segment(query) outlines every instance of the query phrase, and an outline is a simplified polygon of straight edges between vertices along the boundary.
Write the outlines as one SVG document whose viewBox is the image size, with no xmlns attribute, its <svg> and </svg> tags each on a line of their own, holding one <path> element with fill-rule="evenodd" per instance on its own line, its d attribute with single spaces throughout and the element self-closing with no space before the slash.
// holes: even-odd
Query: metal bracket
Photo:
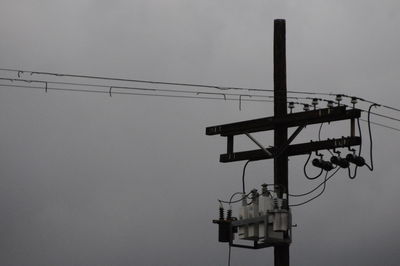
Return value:
<svg viewBox="0 0 400 266">
<path fill-rule="evenodd" d="M 252 136 L 248 133 L 243 133 L 249 138 L 258 146 L 269 156 L 273 157 L 273 154 L 270 152 L 260 143 Z"/>
</svg>

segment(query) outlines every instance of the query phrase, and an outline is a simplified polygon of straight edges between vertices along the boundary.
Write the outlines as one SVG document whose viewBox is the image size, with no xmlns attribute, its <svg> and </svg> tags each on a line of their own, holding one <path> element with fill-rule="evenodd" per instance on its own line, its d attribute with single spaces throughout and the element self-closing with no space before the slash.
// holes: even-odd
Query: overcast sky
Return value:
<svg viewBox="0 0 400 266">
<path fill-rule="evenodd" d="M 205 127 L 213 125 L 273 115 L 272 104 L 245 102 L 239 112 L 237 102 L 116 95 L 49 91 L 1 87 L 0 96 L 0 265 L 62 266 L 67 265 L 227 265 L 228 246 L 217 242 L 217 226 L 210 221 L 218 216 L 218 198 L 225 199 L 240 189 L 243 162 L 219 164 L 219 154 L 224 153 L 225 140 L 218 136 L 205 136 Z M 399 107 L 400 41 L 400 2 L 392 0 L 323 1 L 155 0 L 106 1 L 102 0 L 37 0 L 2 0 L 0 4 L 0 68 L 7 68 L 140 79 L 186 82 L 272 89 L 273 20 L 280 17 L 287 20 L 287 59 L 288 89 L 348 94 Z M 321 198 L 293 210 L 293 218 L 298 227 L 294 229 L 291 250 L 292 265 L 302 266 L 319 265 L 399 265 L 400 212 L 399 146 L 400 133 L 373 125 L 375 171 L 361 168 L 356 179 L 350 180 L 344 170 L 328 183 L 327 190 Z M 255 251 L 232 248 L 232 265 L 273 265 L 273 249 Z M 294 193 L 305 192 L 317 183 L 306 180 L 302 172 L 305 156 L 291 157 L 289 170 L 290 190 Z M 272 181 L 273 161 L 259 161 L 248 166 L 247 188 L 259 188 L 262 183 Z M 348 124 L 333 123 L 322 128 L 322 138 L 348 136 Z M 318 127 L 310 126 L 299 135 L 297 142 L 316 140 Z M 364 156 L 369 162 L 367 128 L 363 122 Z M 255 149 L 254 143 L 239 137 L 239 149 Z M 266 146 L 273 145 L 271 133 L 256 135 Z M 373 116 L 373 121 L 400 128 L 400 123 Z M 16 73 L 0 71 L 0 76 L 17 78 Z M 400 117 L 384 109 L 375 109 L 384 114 Z M 32 78 L 27 72 L 21 77 Z M 369 105 L 359 104 L 365 110 Z M 292 204 L 302 200 L 292 199 Z"/>
</svg>

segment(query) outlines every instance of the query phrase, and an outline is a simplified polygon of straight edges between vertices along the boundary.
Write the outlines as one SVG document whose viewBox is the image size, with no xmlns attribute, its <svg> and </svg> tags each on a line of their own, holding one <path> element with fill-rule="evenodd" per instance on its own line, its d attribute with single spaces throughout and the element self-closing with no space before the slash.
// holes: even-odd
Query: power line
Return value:
<svg viewBox="0 0 400 266">
<path fill-rule="evenodd" d="M 27 73 L 31 75 L 47 75 L 59 77 L 67 77 L 74 78 L 91 79 L 128 82 L 141 83 L 164 85 L 181 86 L 206 88 L 222 90 L 238 90 L 251 91 L 270 92 L 274 91 L 271 89 L 249 88 L 244 87 L 226 86 L 213 85 L 178 82 L 155 81 L 149 80 L 135 79 L 121 78 L 111 77 L 92 75 L 72 74 L 52 72 L 45 72 L 39 71 L 25 70 L 5 68 L 0 68 L 0 71 L 16 72 L 19 78 L 20 78 L 22 74 Z M 305 91 L 293 91 L 287 90 L 288 93 L 298 94 L 319 95 L 332 96 L 333 94 L 329 93 L 325 93 Z"/>
<path fill-rule="evenodd" d="M 60 91 L 65 91 L 87 93 L 91 93 L 115 95 L 122 95 L 145 96 L 152 96 L 170 98 L 198 99 L 209 100 L 224 100 L 228 101 L 251 102 L 272 102 L 274 101 L 263 99 L 241 99 L 237 98 L 221 97 L 210 97 L 195 95 L 197 96 L 181 95 L 158 94 L 156 93 L 135 93 L 131 92 L 111 91 L 113 92 L 102 90 L 95 90 L 81 89 L 65 88 L 53 87 L 47 86 L 47 90 Z M 0 87 L 5 87 L 26 88 L 33 89 L 46 90 L 46 87 L 40 86 L 17 85 L 13 84 L 0 84 Z M 123 87 L 99 85 L 98 84 L 72 83 L 74 84 L 78 84 L 82 86 L 90 85 L 92 87 L 113 88 L 120 89 L 118 88 L 124 89 Z M 370 121 L 371 124 L 375 125 L 396 131 L 400 132 L 400 129 L 387 125 L 376 122 Z M 157 91 L 156 89 L 146 88 L 125 87 L 127 88 L 141 90 L 145 89 L 151 91 Z M 50 82 L 53 83 L 63 85 L 73 85 L 66 82 Z M 227 95 L 232 95 L 236 96 L 241 94 L 224 94 Z M 296 104 L 305 104 L 300 102 L 293 102 Z M 47 81 L 36 81 L 41 83 L 45 83 Z M 5 80 L 11 80 L 6 78 L 0 78 L 0 79 Z M 359 119 L 364 122 L 368 122 L 367 120 Z"/>
<path fill-rule="evenodd" d="M 228 96 L 249 97 L 270 98 L 274 97 L 269 95 L 249 94 L 225 93 L 219 93 L 204 91 L 185 90 L 169 89 L 153 88 L 141 87 L 121 86 L 115 85 L 93 84 L 88 83 L 68 82 L 62 82 L 42 80 L 14 79 L 0 77 L 0 80 L 15 82 L 19 81 L 29 83 L 43 83 L 45 87 L 49 85 L 47 84 L 64 85 L 76 86 L 91 87 L 103 88 L 112 89 L 137 90 L 146 91 L 163 92 L 178 93 L 183 93 L 200 95 L 201 94 L 220 95 L 225 97 Z M 297 99 L 300 97 L 293 97 Z M 46 87 L 43 88 L 46 89 Z"/>
<path fill-rule="evenodd" d="M 400 129 L 393 127 L 383 124 L 375 122 L 370 121 L 369 123 L 375 125 L 383 127 L 389 129 L 394 130 L 400 132 Z M 362 119 L 360 117 L 360 121 L 362 121 L 368 123 L 368 120 Z"/>
<path fill-rule="evenodd" d="M 226 97 L 227 98 L 215 97 L 197 96 L 179 95 L 161 94 L 153 93 L 155 94 L 147 93 L 138 93 L 128 92 L 114 91 L 111 95 L 117 94 L 118 95 L 124 95 L 147 96 L 154 96 L 163 97 L 176 98 L 197 99 L 216 100 L 235 101 L 239 101 L 239 99 Z M 70 88 L 47 87 L 47 90 L 60 91 L 68 91 L 75 92 L 90 93 L 109 94 L 109 91 L 99 90 L 76 89 Z M 35 89 L 44 90 L 44 87 L 37 86 L 15 85 L 9 84 L 11 85 L 0 84 L 1 87 L 7 87 L 28 88 Z M 250 102 L 273 102 L 269 100 L 246 99 L 241 99 L 241 101 Z"/>
<path fill-rule="evenodd" d="M 113 89 L 121 89 L 132 90 L 151 91 L 168 92 L 177 93 L 187 93 L 200 95 L 201 94 L 217 95 L 221 95 L 225 98 L 227 95 L 232 96 L 238 96 L 240 101 L 242 97 L 250 97 L 269 98 L 273 99 L 275 97 L 271 95 L 248 94 L 250 95 L 243 94 L 227 93 L 218 93 L 202 91 L 183 90 L 169 89 L 151 88 L 139 87 L 121 86 L 113 85 L 95 84 L 75 82 L 63 82 L 42 80 L 20 79 L 13 79 L 0 77 L 0 80 L 5 80 L 13 82 L 17 82 L 36 83 L 42 83 L 46 86 L 45 91 L 49 83 L 50 84 L 65 85 L 78 86 L 82 86 L 104 88 L 108 88 L 111 95 Z M 400 119 L 385 115 L 373 112 L 370 112 L 371 114 L 400 122 Z M 315 98 L 307 97 L 289 97 L 287 98 L 300 99 L 305 99 L 310 100 Z M 328 101 L 330 100 L 318 98 L 317 100 L 324 101 Z M 306 105 L 305 103 L 292 102 L 296 104 Z M 363 109 L 357 108 L 364 112 L 368 113 L 368 111 Z M 345 104 L 341 104 L 347 107 L 351 107 Z"/>
<path fill-rule="evenodd" d="M 201 84 L 178 82 L 172 82 L 158 81 L 135 79 L 121 78 L 109 77 L 93 75 L 71 74 L 52 72 L 34 71 L 28 70 L 24 70 L 5 68 L 0 68 L 0 71 L 16 72 L 19 78 L 20 78 L 23 73 L 28 73 L 32 76 L 33 75 L 48 75 L 60 77 L 69 77 L 74 78 L 93 79 L 102 80 L 117 81 L 152 84 L 167 85 L 180 86 L 193 87 L 208 88 L 222 90 L 241 90 L 250 91 L 269 92 L 273 92 L 273 89 L 248 88 L 244 87 L 224 86 L 215 85 Z M 307 91 L 294 91 L 288 90 L 287 93 L 298 94 L 313 95 L 332 96 L 336 96 L 338 95 L 349 98 L 354 98 L 364 102 L 373 103 L 377 104 L 385 108 L 400 112 L 399 108 L 377 103 L 363 98 L 342 94 L 327 93 Z"/>
<path fill-rule="evenodd" d="M 258 89 L 238 87 L 228 87 L 215 85 L 199 84 L 190 83 L 174 82 L 157 81 L 136 79 L 119 78 L 91 75 L 68 74 L 64 73 L 49 72 L 33 71 L 4 68 L 0 68 L 0 71 L 4 71 L 17 72 L 19 78 L 22 73 L 28 73 L 31 75 L 50 75 L 60 77 L 67 77 L 89 79 L 93 79 L 114 81 L 118 81 L 139 83 L 143 83 L 165 85 L 183 86 L 190 87 L 194 87 L 209 88 L 223 90 L 228 90 L 230 89 L 235 90 L 258 91 L 266 91 L 273 92 L 273 90 L 265 89 Z"/>
</svg>

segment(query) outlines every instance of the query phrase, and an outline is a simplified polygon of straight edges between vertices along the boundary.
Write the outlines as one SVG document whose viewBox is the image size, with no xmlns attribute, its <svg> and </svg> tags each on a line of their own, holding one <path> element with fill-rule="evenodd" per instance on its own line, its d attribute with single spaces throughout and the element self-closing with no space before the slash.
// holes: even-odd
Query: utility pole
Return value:
<svg viewBox="0 0 400 266">
<path fill-rule="evenodd" d="M 220 155 L 220 162 L 224 163 L 248 160 L 252 161 L 270 159 L 274 159 L 274 192 L 277 197 L 266 199 L 278 202 L 273 208 L 263 203 L 260 213 L 258 199 L 266 200 L 258 195 L 256 190 L 252 191 L 251 204 L 247 203 L 247 192 L 243 191 L 245 205 L 250 205 L 242 207 L 252 213 L 248 216 L 244 210 L 237 218 L 232 216 L 232 209 L 225 220 L 223 213 L 223 207 L 220 211 L 220 218 L 212 221 L 219 225 L 219 242 L 228 242 L 230 246 L 239 248 L 258 249 L 270 247 L 274 247 L 274 266 L 290 266 L 289 246 L 292 240 L 291 227 L 291 212 L 289 203 L 288 168 L 288 157 L 292 156 L 317 154 L 322 158 L 313 160 L 313 165 L 327 172 L 333 169 L 333 164 L 346 169 L 350 162 L 359 166 L 366 163 L 361 156 L 356 155 L 351 147 L 361 145 L 361 137 L 355 136 L 355 120 L 361 117 L 361 110 L 355 108 L 347 110 L 345 105 L 335 105 L 331 104 L 326 108 L 310 110 L 305 108 L 303 112 L 287 113 L 286 40 L 285 19 L 276 19 L 274 25 L 274 116 L 255 119 L 227 124 L 206 127 L 206 135 L 219 135 L 227 138 L 227 152 Z M 294 144 L 290 144 L 306 126 L 343 120 L 350 120 L 350 136 Z M 234 138 L 238 135 L 247 135 L 260 149 L 255 150 L 239 151 L 234 151 Z M 249 133 L 268 131 L 274 130 L 274 146 L 266 148 Z M 322 156 L 318 151 L 334 149 L 347 148 L 354 152 L 343 158 L 333 155 L 330 161 L 323 160 Z M 288 128 L 297 127 L 293 133 L 288 138 Z M 239 235 L 239 242 L 235 241 L 235 234 Z M 242 244 L 244 240 L 252 245 Z M 252 234 L 247 234 L 247 229 Z M 254 213 L 255 208 L 258 212 Z"/>
<path fill-rule="evenodd" d="M 274 114 L 275 118 L 279 119 L 287 115 L 287 89 L 286 66 L 286 37 L 285 20 L 281 19 L 274 20 L 274 43 L 273 47 L 274 51 Z M 279 155 L 280 156 L 274 158 L 274 183 L 279 187 L 278 194 L 281 199 L 283 193 L 289 193 L 288 182 L 288 156 L 286 150 Z M 289 244 L 282 244 L 274 247 L 274 266 L 289 266 Z M 281 150 L 287 142 L 288 129 L 286 125 L 283 124 L 276 127 L 274 131 L 274 146 L 277 150 Z"/>
</svg>

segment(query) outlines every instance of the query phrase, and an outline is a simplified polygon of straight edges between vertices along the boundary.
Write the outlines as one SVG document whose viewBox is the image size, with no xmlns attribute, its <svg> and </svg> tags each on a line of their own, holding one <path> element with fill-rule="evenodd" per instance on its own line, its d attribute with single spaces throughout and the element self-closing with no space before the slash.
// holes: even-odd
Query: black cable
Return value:
<svg viewBox="0 0 400 266">
<path fill-rule="evenodd" d="M 375 125 L 389 129 L 400 132 L 400 129 L 393 127 L 383 124 L 371 121 L 369 123 L 373 125 Z M 360 121 L 362 121 L 368 123 L 368 120 L 362 119 L 360 117 Z"/>
<path fill-rule="evenodd" d="M 243 194 L 247 193 L 246 192 L 245 185 L 245 175 L 247 166 L 250 161 L 251 163 L 251 160 L 248 160 L 245 164 L 243 168 L 242 175 L 242 186 Z"/>
<path fill-rule="evenodd" d="M 142 83 L 155 84 L 166 85 L 181 86 L 194 87 L 209 88 L 223 90 L 227 90 L 231 89 L 234 90 L 257 91 L 265 91 L 272 92 L 275 90 L 271 89 L 245 88 L 246 87 L 231 87 L 214 85 L 200 84 L 189 83 L 173 82 L 156 81 L 148 80 L 130 79 L 124 78 L 117 78 L 101 76 L 87 75 L 70 74 L 51 72 L 33 71 L 13 69 L 7 68 L 0 68 L 0 72 L 1 71 L 17 72 L 19 78 L 21 73 L 30 73 L 30 75 L 50 75 L 60 77 L 68 77 L 75 78 L 94 79 L 105 80 L 118 81 L 129 82 Z M 343 94 L 325 93 L 320 92 L 300 91 L 292 91 L 288 90 L 287 93 L 299 94 L 314 95 L 333 96 L 340 95 L 344 97 L 351 98 L 356 98 L 362 101 L 377 105 L 393 110 L 400 112 L 400 109 L 390 106 L 376 103 L 359 97 L 351 96 Z"/>
<path fill-rule="evenodd" d="M 357 118 L 358 130 L 359 130 L 360 144 L 359 149 L 358 156 L 361 156 L 362 146 L 363 142 L 362 144 L 362 132 L 360 124 L 360 120 L 361 119 Z M 357 165 L 355 166 L 354 175 L 351 174 L 351 170 L 349 165 L 348 169 L 348 175 L 350 179 L 355 179 L 357 175 L 358 166 Z"/>
<path fill-rule="evenodd" d="M 74 82 L 60 82 L 40 80 L 15 79 L 4 78 L 0 77 L 0 80 L 7 80 L 12 82 L 19 81 L 29 83 L 35 83 L 52 84 L 59 85 L 82 86 L 87 87 L 108 88 L 130 90 L 156 91 L 163 92 L 180 93 L 197 94 L 195 95 L 206 94 L 216 95 L 235 96 L 244 96 L 266 98 L 274 98 L 274 96 L 266 95 L 252 94 L 247 95 L 231 93 L 219 93 L 203 91 L 185 90 L 168 89 L 154 88 L 137 87 L 125 86 L 108 85 L 100 84 L 80 83 Z M 297 96 L 292 98 L 298 98 Z"/>
<path fill-rule="evenodd" d="M 311 157 L 312 153 L 310 153 L 304 165 L 303 170 L 305 177 L 310 180 L 313 180 L 319 177 L 319 175 L 320 177 L 323 171 L 323 169 L 321 169 L 321 171 L 317 176 L 313 177 L 308 176 L 306 169 L 306 167 Z"/>
<path fill-rule="evenodd" d="M 196 96 L 178 95 L 158 94 L 142 93 L 122 92 L 118 91 L 116 92 L 112 92 L 112 94 L 121 95 L 147 96 L 154 96 L 170 98 L 175 98 L 198 99 L 203 99 L 231 101 L 239 101 L 239 99 L 231 98 L 214 97 Z M 47 87 L 48 92 L 49 90 L 57 91 L 68 91 L 72 92 L 93 93 L 106 94 L 110 94 L 110 91 L 96 90 L 79 89 L 65 88 Z M 35 86 L 13 85 L 8 85 L 0 84 L 1 87 L 8 87 L 27 88 L 44 90 L 44 87 Z M 242 101 L 251 102 L 274 102 L 268 100 L 246 99 L 242 99 Z"/>
<path fill-rule="evenodd" d="M 166 97 L 178 98 L 197 99 L 202 99 L 235 101 L 239 101 L 239 99 L 231 98 L 214 97 L 196 96 L 169 95 L 155 94 L 134 93 L 124 92 L 120 92 L 112 92 L 112 94 L 121 95 L 151 96 Z M 47 87 L 47 90 L 60 91 L 67 91 L 76 92 L 89 93 L 110 94 L 109 91 L 94 90 L 80 89 L 64 88 L 52 87 Z M 389 129 L 400 132 L 399 128 L 392 127 L 384 124 L 366 120 L 360 119 L 361 121 Z M 12 85 L 0 84 L 0 87 L 6 87 L 29 88 L 36 89 L 45 90 L 45 87 L 34 86 L 16 85 Z M 104 88 L 108 88 L 112 87 L 118 89 L 124 89 L 124 87 L 89 84 L 81 83 L 82 86 L 86 86 L 97 87 L 103 86 Z M 241 101 L 250 102 L 274 102 L 269 100 L 247 99 L 241 99 Z M 125 87 L 126 89 L 128 88 L 138 90 L 148 90 L 155 91 L 150 88 L 129 87 Z M 58 83 L 67 85 L 68 83 L 56 82 Z M 295 102 L 295 104 L 304 104 L 299 102 Z M 39 81 L 38 82 L 44 83 L 47 81 Z M 4 79 L 7 80 L 13 80 L 11 79 Z M 47 82 L 50 83 L 55 83 L 53 82 Z"/>
<path fill-rule="evenodd" d="M 377 103 L 363 98 L 351 96 L 346 95 L 342 95 L 349 98 L 353 98 L 353 97 L 361 101 L 369 103 L 374 105 L 383 107 L 389 109 L 400 112 L 400 109 L 398 108 L 397 108 L 390 106 L 382 104 Z"/>
<path fill-rule="evenodd" d="M 373 144 L 371 128 L 370 117 L 371 112 L 370 111 L 374 106 L 378 106 L 378 104 L 374 103 L 372 104 L 371 104 L 368 110 L 368 127 L 370 143 L 370 165 L 366 164 L 368 163 L 365 164 L 370 171 L 373 171 L 374 167 L 373 162 Z"/>
<path fill-rule="evenodd" d="M 190 87 L 194 87 L 209 88 L 223 90 L 234 90 L 257 91 L 261 91 L 274 92 L 274 90 L 272 89 L 247 88 L 243 87 L 234 87 L 213 85 L 188 83 L 174 82 L 155 81 L 149 80 L 142 80 L 136 79 L 118 78 L 101 76 L 89 75 L 71 74 L 51 72 L 47 72 L 26 70 L 22 70 L 6 68 L 0 68 L 0 72 L 1 71 L 17 72 L 19 78 L 21 73 L 28 73 L 31 75 L 48 75 L 60 77 L 80 78 L 87 79 L 93 79 L 114 81 L 118 81 L 139 83 L 143 83 L 164 85 L 183 86 Z M 304 91 L 292 91 L 288 90 L 287 93 L 300 94 L 316 95 L 320 95 L 331 96 L 331 93 L 323 93 Z"/>
<path fill-rule="evenodd" d="M 227 87 L 214 85 L 200 84 L 189 83 L 173 82 L 156 81 L 135 79 L 121 78 L 107 77 L 103 76 L 87 75 L 71 74 L 51 72 L 33 71 L 21 70 L 4 68 L 0 68 L 0 71 L 8 71 L 20 73 L 28 73 L 31 75 L 50 75 L 60 77 L 68 77 L 75 78 L 92 79 L 103 80 L 128 82 L 141 83 L 153 84 L 166 85 L 180 86 L 193 87 L 210 88 L 224 90 L 232 89 L 235 90 L 258 91 L 267 91 L 272 92 L 275 90 L 269 89 L 258 89 L 238 87 Z"/>
<path fill-rule="evenodd" d="M 229 248 L 228 255 L 228 266 L 232 265 L 231 264 L 231 246 L 229 243 L 228 248 L 229 246 L 228 250 Z"/>
<path fill-rule="evenodd" d="M 308 195 L 315 191 L 320 187 L 334 176 L 334 175 L 340 168 L 338 168 L 334 173 L 334 174 L 333 174 L 326 179 L 326 182 L 325 180 L 318 185 L 313 189 L 305 193 L 299 194 L 289 194 L 289 196 L 294 197 L 300 197 Z"/>
<path fill-rule="evenodd" d="M 304 202 L 296 204 L 290 205 L 288 206 L 293 207 L 297 207 L 306 204 L 319 197 L 325 192 L 326 186 L 326 182 L 337 173 L 340 169 L 339 167 L 331 176 L 327 177 L 329 172 L 326 172 L 326 173 L 323 184 L 323 188 L 321 192 L 317 195 L 310 199 Z"/>
<path fill-rule="evenodd" d="M 321 123 L 320 128 L 319 126 L 318 136 L 318 140 L 321 141 L 321 130 L 324 123 Z M 332 155 L 330 156 L 333 156 L 333 154 L 328 148 L 328 152 Z M 335 168 L 337 167 L 336 165 Z"/>
<path fill-rule="evenodd" d="M 321 130 L 324 123 L 321 123 L 319 129 L 318 134 L 318 138 L 320 142 L 321 140 Z"/>
<path fill-rule="evenodd" d="M 351 174 L 351 170 L 349 166 L 348 168 L 348 175 L 350 179 L 355 179 L 357 175 L 358 166 L 355 166 L 354 175 Z"/>
<path fill-rule="evenodd" d="M 219 199 L 217 200 L 221 203 L 229 204 L 229 205 L 233 203 L 237 203 L 243 200 L 244 199 L 248 198 L 251 193 L 250 191 L 247 195 L 246 193 L 244 196 L 242 192 L 236 192 L 231 196 L 229 201 L 219 200 Z M 232 200 L 235 195 L 239 195 L 237 194 L 241 194 L 243 195 L 240 199 L 236 200 Z"/>
</svg>

